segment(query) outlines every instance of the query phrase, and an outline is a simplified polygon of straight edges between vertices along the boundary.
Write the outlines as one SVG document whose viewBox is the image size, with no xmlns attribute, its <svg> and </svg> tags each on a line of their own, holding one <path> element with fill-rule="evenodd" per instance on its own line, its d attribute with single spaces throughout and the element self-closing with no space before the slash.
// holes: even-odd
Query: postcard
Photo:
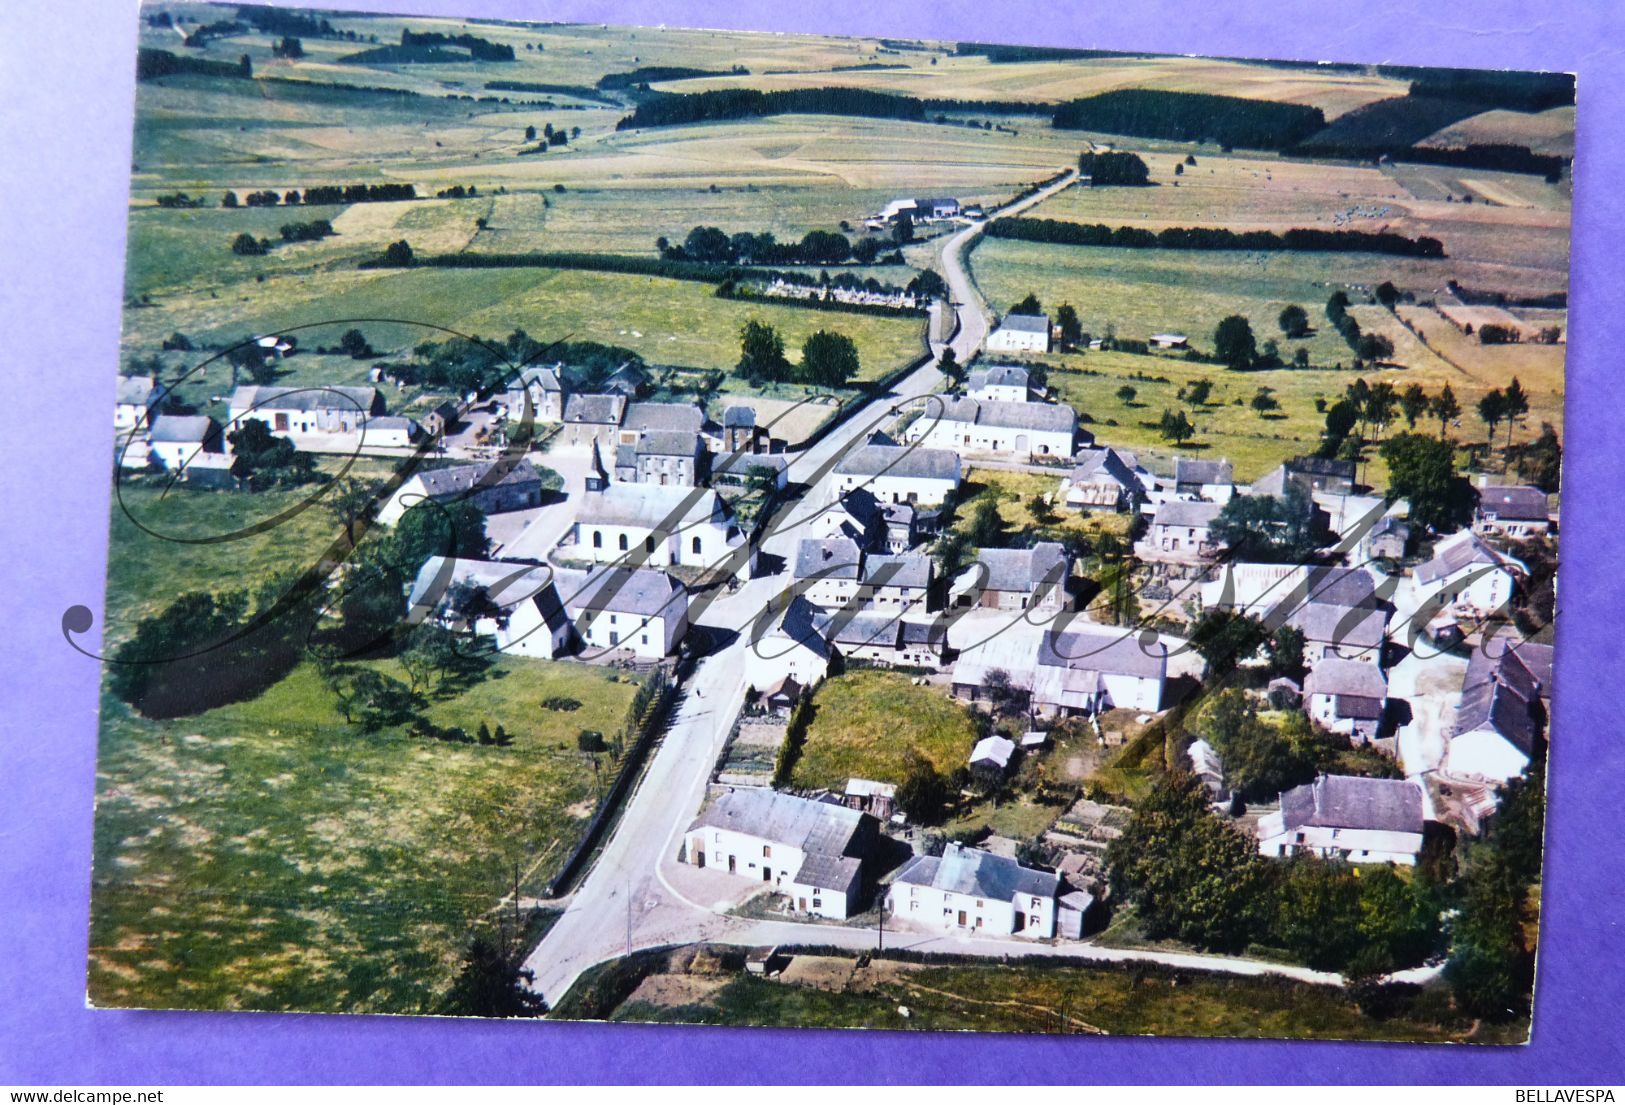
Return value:
<svg viewBox="0 0 1625 1105">
<path fill-rule="evenodd" d="M 1568 74 L 1173 56 L 1058 47 L 468 20 L 163 1 L 142 8 L 104 642 L 88 982 L 93 1007 L 332 1012 L 897 1029 L 1518 1043 L 1530 1036 L 1553 670 L 1575 84 Z"/>
</svg>

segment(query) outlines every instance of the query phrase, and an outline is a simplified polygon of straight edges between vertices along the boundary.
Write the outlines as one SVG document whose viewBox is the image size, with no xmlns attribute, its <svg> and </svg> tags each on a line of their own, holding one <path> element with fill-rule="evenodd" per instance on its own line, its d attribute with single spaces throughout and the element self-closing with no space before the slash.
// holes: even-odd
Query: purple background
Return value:
<svg viewBox="0 0 1625 1105">
<path fill-rule="evenodd" d="M 1623 672 L 1617 628 L 1625 582 L 1614 534 L 1625 467 L 1618 444 L 1614 322 L 1621 314 L 1621 274 L 1625 14 L 1608 2 L 1251 1 L 1235 12 L 1210 0 L 1142 0 L 1099 5 L 951 0 L 889 5 L 853 0 L 793 5 L 616 0 L 544 4 L 494 0 L 328 0 L 329 6 L 430 14 L 964 39 L 1224 55 L 1578 71 L 1580 89 L 1558 687 L 1543 923 L 1534 1040 L 1528 1048 L 1497 1048 L 817 1032 L 495 1023 L 396 1018 L 86 1011 L 83 1001 L 97 696 L 96 667 L 65 644 L 58 619 L 70 604 L 102 607 L 112 440 L 102 423 L 111 401 L 119 331 L 136 15 L 130 2 L 9 3 L 0 17 L 0 368 L 0 497 L 12 519 L 0 562 L 0 624 L 6 627 L 0 688 L 0 1083 L 707 1081 L 1424 1082 L 1564 1083 L 1625 1080 L 1622 1052 L 1620 782 L 1625 776 L 1616 684 Z"/>
</svg>

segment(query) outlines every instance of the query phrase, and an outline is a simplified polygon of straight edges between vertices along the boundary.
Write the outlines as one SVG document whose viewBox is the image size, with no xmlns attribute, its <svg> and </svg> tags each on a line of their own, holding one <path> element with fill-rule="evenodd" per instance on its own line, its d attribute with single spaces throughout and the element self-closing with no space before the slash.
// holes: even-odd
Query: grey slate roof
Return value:
<svg viewBox="0 0 1625 1105">
<path fill-rule="evenodd" d="M 728 428 L 754 428 L 757 423 L 756 411 L 752 407 L 741 404 L 726 407 L 723 413 L 723 427 Z"/>
<path fill-rule="evenodd" d="M 1021 866 L 1017 861 L 982 850 L 949 843 L 941 857 L 917 856 L 907 864 L 895 879 L 896 884 L 925 886 L 958 894 L 1000 901 L 1011 901 L 1016 895 L 1049 897 L 1058 893 L 1060 882 L 1056 875 Z"/>
<path fill-rule="evenodd" d="M 1079 461 L 1070 474 L 1070 481 L 1075 484 L 1084 483 L 1113 482 L 1125 488 L 1131 489 L 1138 486 L 1138 479 L 1116 449 L 1110 448 L 1090 449 L 1081 452 Z"/>
<path fill-rule="evenodd" d="M 514 387 L 527 387 L 536 386 L 545 391 L 563 391 L 561 378 L 558 371 L 562 364 L 553 366 L 537 365 L 523 370 Z"/>
<path fill-rule="evenodd" d="M 1457 706 L 1453 732 L 1459 734 L 1486 728 L 1494 730 L 1526 755 L 1531 753 L 1540 728 L 1533 710 L 1533 699 L 1520 695 L 1508 681 L 1491 680 L 1464 691 Z"/>
<path fill-rule="evenodd" d="M 1281 794 L 1281 807 L 1284 829 L 1291 831 L 1304 826 L 1391 831 L 1421 834 L 1425 819 L 1421 788 L 1417 783 L 1406 780 L 1378 779 L 1344 776 L 1322 775 L 1312 783 L 1296 787 Z"/>
<path fill-rule="evenodd" d="M 722 517 L 722 504 L 715 491 L 706 489 L 648 484 L 615 483 L 600 492 L 587 492 L 582 495 L 577 520 L 584 524 L 618 525 L 675 532 Z"/>
<path fill-rule="evenodd" d="M 813 578 L 826 579 L 858 579 L 861 571 L 862 555 L 856 543 L 844 536 L 824 539 L 806 538 L 799 541 L 793 576 L 797 580 Z"/>
<path fill-rule="evenodd" d="M 846 453 L 837 463 L 834 470 L 837 474 L 872 477 L 883 476 L 948 480 L 958 482 L 960 475 L 960 457 L 951 450 L 870 444 Z"/>
<path fill-rule="evenodd" d="M 977 561 L 986 568 L 986 578 L 981 587 L 986 590 L 1028 593 L 1041 586 L 1064 586 L 1067 576 L 1067 558 L 1064 548 L 1057 542 L 1040 542 L 1028 549 L 985 548 L 978 551 Z M 974 565 L 967 571 L 976 573 Z"/>
<path fill-rule="evenodd" d="M 1387 696 L 1386 679 L 1376 664 L 1358 660 L 1335 658 L 1326 658 L 1313 665 L 1304 682 L 1303 693 L 1360 697 L 1381 700 Z"/>
<path fill-rule="evenodd" d="M 830 623 L 834 631 L 831 638 L 836 644 L 849 646 L 854 648 L 863 647 L 897 649 L 900 640 L 901 624 L 896 618 L 883 615 L 860 615 L 848 618 L 844 617 L 832 619 Z"/>
<path fill-rule="evenodd" d="M 563 422 L 596 425 L 619 425 L 626 405 L 625 396 L 610 394 L 587 394 L 571 393 L 566 398 L 562 415 Z"/>
<path fill-rule="evenodd" d="M 1076 412 L 1069 406 L 1048 403 L 974 399 L 967 397 L 943 399 L 939 414 L 928 408 L 921 421 L 927 426 L 934 420 L 1012 429 L 1054 432 L 1075 432 L 1077 424 Z"/>
<path fill-rule="evenodd" d="M 861 863 L 859 834 L 867 815 L 842 805 L 820 802 L 764 789 L 734 789 L 719 796 L 689 825 L 689 831 L 705 828 L 724 829 L 802 849 L 806 857 L 848 858 Z M 845 865 L 819 865 L 806 869 L 809 879 L 796 878 L 811 885 L 845 889 L 850 878 L 840 878 Z M 825 882 L 832 873 L 839 881 Z"/>
<path fill-rule="evenodd" d="M 1332 566 L 1312 566 L 1307 571 L 1304 594 L 1306 602 L 1345 607 L 1372 607 L 1382 604 L 1376 593 L 1376 584 L 1370 573 L 1361 568 L 1348 568 Z"/>
<path fill-rule="evenodd" d="M 433 599 L 438 605 L 453 584 L 470 581 L 484 588 L 489 599 L 499 607 L 510 607 L 553 585 L 553 569 L 512 562 L 432 556 L 424 561 L 414 581 L 409 598 L 409 607 L 417 608 Z"/>
<path fill-rule="evenodd" d="M 1000 324 L 999 328 L 1019 332 L 1049 334 L 1050 330 L 1050 321 L 1047 315 L 1009 314 L 1004 317 Z"/>
<path fill-rule="evenodd" d="M 327 410 L 371 412 L 379 400 L 377 388 L 334 385 L 315 385 L 304 387 L 254 386 L 239 386 L 231 397 L 229 405 L 234 410 L 246 409 L 304 411 Z"/>
<path fill-rule="evenodd" d="M 637 455 L 695 458 L 701 450 L 701 439 L 697 433 L 677 430 L 650 430 L 641 433 L 634 448 Z"/>
<path fill-rule="evenodd" d="M 1291 472 L 1312 476 L 1346 479 L 1352 482 L 1356 475 L 1356 462 L 1349 460 L 1311 456 L 1297 456 L 1282 466 Z"/>
<path fill-rule="evenodd" d="M 1478 489 L 1479 511 L 1484 514 L 1494 514 L 1499 520 L 1544 522 L 1548 520 L 1548 502 L 1546 494 L 1537 488 L 1524 486 L 1489 486 Z"/>
<path fill-rule="evenodd" d="M 1517 572 L 1526 572 L 1521 562 L 1498 552 L 1469 530 L 1464 530 L 1442 541 L 1435 547 L 1433 558 L 1415 567 L 1413 575 L 1418 582 L 1426 585 L 1451 576 L 1465 569 L 1476 566 L 1498 567 Z"/>
<path fill-rule="evenodd" d="M 872 554 L 865 558 L 862 571 L 862 582 L 887 587 L 926 588 L 929 583 L 932 567 L 931 557 L 922 554 L 880 555 Z"/>
<path fill-rule="evenodd" d="M 663 572 L 648 569 L 611 565 L 589 572 L 556 572 L 558 593 L 572 616 L 586 610 L 600 610 L 613 613 L 627 613 L 643 617 L 675 615 L 674 603 L 685 607 L 686 590 L 680 582 Z"/>
<path fill-rule="evenodd" d="M 1176 458 L 1175 475 L 1176 482 L 1180 484 L 1230 484 L 1233 480 L 1233 466 L 1226 460 L 1210 460 L 1182 457 Z"/>
<path fill-rule="evenodd" d="M 1204 528 L 1210 527 L 1222 510 L 1221 504 L 1200 501 L 1180 500 L 1169 500 L 1159 505 L 1153 518 L 1153 525 Z"/>
<path fill-rule="evenodd" d="M 203 416 L 159 415 L 153 422 L 149 432 L 150 440 L 155 443 L 204 443 L 219 433 L 219 427 L 211 417 Z"/>
<path fill-rule="evenodd" d="M 506 467 L 505 471 L 496 472 L 505 462 L 484 462 L 418 471 L 416 478 L 421 481 L 426 495 L 435 499 L 468 493 L 476 487 L 504 486 L 540 482 L 540 475 L 527 459 L 522 459 Z"/>
<path fill-rule="evenodd" d="M 1471 654 L 1464 682 L 1464 691 L 1493 678 L 1498 673 L 1521 684 L 1535 686 L 1542 697 L 1550 697 L 1553 679 L 1554 648 L 1550 645 L 1519 640 L 1515 634 L 1509 631 L 1484 642 Z"/>
<path fill-rule="evenodd" d="M 148 405 L 154 401 L 156 397 L 162 394 L 162 389 L 157 386 L 154 378 L 147 376 L 122 376 L 118 379 L 116 399 L 117 404 L 140 405 Z"/>
<path fill-rule="evenodd" d="M 1144 678 L 1155 677 L 1164 671 L 1168 651 L 1166 643 L 1160 640 L 1145 645 L 1137 633 L 1126 630 L 1101 627 L 1096 629 L 1050 630 L 1044 634 L 1039 645 L 1037 664 L 1041 667 L 1061 667 L 1082 671 L 1129 675 Z"/>
<path fill-rule="evenodd" d="M 1314 602 L 1310 602 L 1293 609 L 1286 622 L 1302 631 L 1306 641 L 1332 644 L 1349 649 L 1376 650 L 1386 636 L 1387 610 L 1370 607 L 1350 607 Z"/>
<path fill-rule="evenodd" d="M 626 429 L 648 431 L 674 431 L 698 434 L 702 430 L 705 420 L 704 412 L 695 404 L 634 402 L 627 405 L 622 425 Z"/>
<path fill-rule="evenodd" d="M 992 365 L 974 370 L 968 376 L 967 389 L 973 391 L 989 387 L 1008 387 L 1027 388 L 1030 383 L 1030 373 L 1026 368 L 1014 365 Z"/>
<path fill-rule="evenodd" d="M 712 474 L 747 476 L 752 468 L 759 467 L 770 469 L 776 474 L 784 471 L 788 466 L 788 459 L 780 454 L 764 454 L 727 452 L 715 458 L 712 464 Z"/>
</svg>

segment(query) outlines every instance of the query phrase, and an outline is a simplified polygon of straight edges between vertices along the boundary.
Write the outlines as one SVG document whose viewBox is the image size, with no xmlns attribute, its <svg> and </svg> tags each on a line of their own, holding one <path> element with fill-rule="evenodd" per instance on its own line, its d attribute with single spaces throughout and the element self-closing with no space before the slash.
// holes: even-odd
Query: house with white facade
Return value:
<svg viewBox="0 0 1625 1105">
<path fill-rule="evenodd" d="M 852 604 L 857 597 L 863 565 L 863 555 L 857 544 L 844 536 L 824 538 L 804 538 L 799 542 L 792 572 L 795 593 L 803 596 L 815 606 L 828 610 L 838 610 Z"/>
<path fill-rule="evenodd" d="M 1450 775 L 1497 783 L 1509 781 L 1524 772 L 1535 752 L 1547 721 L 1551 691 L 1553 654 L 1551 646 L 1519 641 L 1513 636 L 1498 636 L 1483 643 L 1472 655 L 1450 729 L 1445 768 Z"/>
<path fill-rule="evenodd" d="M 1419 781 L 1322 775 L 1312 782 L 1282 793 L 1280 810 L 1262 816 L 1256 827 L 1260 854 L 1283 858 L 1302 853 L 1359 864 L 1375 862 L 1414 866 L 1423 843 L 1424 826 L 1430 815 L 1424 787 Z"/>
<path fill-rule="evenodd" d="M 689 826 L 685 834 L 685 852 L 688 864 L 719 870 L 758 883 L 786 896 L 795 912 L 844 921 L 860 906 L 864 863 L 878 838 L 878 822 L 867 814 L 840 804 L 816 801 L 766 789 L 742 788 L 727 791 L 714 799 Z"/>
<path fill-rule="evenodd" d="M 369 419 L 362 429 L 364 446 L 391 448 L 410 448 L 422 433 L 419 425 L 410 417 L 384 415 Z"/>
<path fill-rule="evenodd" d="M 377 521 L 384 526 L 394 526 L 406 511 L 421 503 L 469 502 L 486 514 L 528 509 L 540 505 L 542 493 L 542 476 L 527 459 L 491 461 L 420 470 L 400 485 L 379 509 Z"/>
<path fill-rule="evenodd" d="M 958 453 L 948 450 L 916 446 L 901 446 L 871 442 L 845 453 L 834 467 L 836 499 L 856 489 L 867 490 L 877 501 L 928 506 L 939 505 L 958 488 L 961 478 L 961 462 Z"/>
<path fill-rule="evenodd" d="M 1483 536 L 1496 536 L 1517 540 L 1546 535 L 1551 528 L 1547 495 L 1538 488 L 1526 486 L 1504 486 L 1484 485 L 1477 489 L 1478 500 L 1472 525 L 1473 531 Z"/>
<path fill-rule="evenodd" d="M 127 431 L 140 427 L 145 428 L 151 425 L 153 415 L 161 405 L 168 391 L 153 376 L 120 376 L 117 385 L 114 420 L 114 429 L 120 431 Z"/>
<path fill-rule="evenodd" d="M 1174 479 L 1175 494 L 1184 497 L 1196 498 L 1206 501 L 1221 504 L 1228 502 L 1235 492 L 1232 464 L 1226 460 L 1208 460 L 1181 456 L 1176 459 Z"/>
<path fill-rule="evenodd" d="M 1135 545 L 1136 555 L 1149 562 L 1190 564 L 1213 561 L 1223 552 L 1223 544 L 1213 539 L 1210 530 L 1223 508 L 1219 503 L 1177 499 L 1164 502 L 1157 507 L 1144 538 Z"/>
<path fill-rule="evenodd" d="M 1049 317 L 1043 314 L 1031 315 L 1014 313 L 1005 316 L 998 327 L 986 338 L 985 347 L 989 353 L 1045 353 L 1051 349 L 1051 325 Z"/>
<path fill-rule="evenodd" d="M 788 677 L 802 686 L 812 686 L 827 674 L 833 651 L 826 637 L 827 624 L 823 613 L 805 598 L 795 595 L 777 611 L 767 611 L 745 630 L 748 641 L 744 656 L 745 686 L 763 691 Z"/>
<path fill-rule="evenodd" d="M 1377 737 L 1387 697 L 1387 680 L 1377 664 L 1333 658 L 1320 660 L 1312 665 L 1303 684 L 1304 707 L 1311 718 L 1333 732 L 1348 735 L 1355 744 L 1370 742 Z"/>
<path fill-rule="evenodd" d="M 223 453 L 221 427 L 210 417 L 160 414 L 153 419 L 147 434 L 149 458 L 158 461 L 167 472 L 180 473 L 201 453 Z"/>
<path fill-rule="evenodd" d="M 1470 530 L 1463 530 L 1442 540 L 1436 545 L 1431 559 L 1413 568 L 1412 577 L 1416 600 L 1445 609 L 1458 609 L 1474 615 L 1485 615 L 1500 609 L 1510 602 L 1517 577 L 1527 577 L 1527 567 L 1520 561 L 1494 548 Z"/>
<path fill-rule="evenodd" d="M 966 394 L 972 400 L 998 402 L 1028 402 L 1032 397 L 1031 372 L 1021 365 L 988 365 L 974 369 L 967 375 Z"/>
<path fill-rule="evenodd" d="M 659 485 L 613 483 L 600 492 L 588 492 L 582 495 L 575 528 L 576 544 L 571 556 L 600 563 L 621 561 L 655 567 L 678 565 L 711 568 L 725 565 L 745 547 L 745 539 L 723 500 L 713 490 Z M 746 562 L 736 566 L 737 573 L 747 576 L 754 564 L 755 551 L 750 549 Z"/>
<path fill-rule="evenodd" d="M 432 618 L 445 625 L 494 638 L 499 652 L 550 659 L 573 653 L 578 642 L 555 585 L 555 573 L 551 568 L 513 562 L 431 556 L 423 563 L 415 579 L 408 600 L 408 622 L 414 624 Z"/>
<path fill-rule="evenodd" d="M 1036 456 L 1071 457 L 1079 435 L 1076 412 L 1068 405 L 1032 402 L 1009 402 L 962 397 L 929 400 L 920 416 L 905 429 L 905 439 L 928 447 L 966 454 L 993 454 L 1023 459 Z M 1084 436 L 1090 443 L 1094 438 L 1084 430 Z"/>
<path fill-rule="evenodd" d="M 385 413 L 384 400 L 377 388 L 333 385 L 291 386 L 239 386 L 229 399 L 229 422 L 232 428 L 240 427 L 245 419 L 252 418 L 263 422 L 272 433 L 298 435 L 357 432 L 372 418 Z"/>
<path fill-rule="evenodd" d="M 952 668 L 951 683 L 954 696 L 974 703 L 985 699 L 989 675 L 1002 671 L 1010 685 L 1034 712 L 1046 716 L 1092 715 L 1115 707 L 1155 713 L 1162 709 L 1168 667 L 1168 645 L 1161 639 L 1147 645 L 1135 634 L 1114 628 L 1077 622 L 1061 631 L 1014 624 L 999 633 L 980 632 L 966 642 Z"/>
<path fill-rule="evenodd" d="M 682 583 L 664 572 L 612 564 L 589 572 L 559 571 L 555 577 L 556 591 L 576 634 L 586 648 L 596 650 L 626 650 L 643 660 L 658 660 L 674 654 L 688 629 L 688 594 Z M 532 612 L 527 610 L 522 621 L 518 610 L 510 620 L 510 634 L 540 619 L 548 612 L 539 606 Z"/>
<path fill-rule="evenodd" d="M 976 606 L 993 609 L 1056 612 L 1070 608 L 1072 599 L 1069 589 L 1072 563 L 1063 546 L 1055 542 L 1039 542 L 1027 549 L 984 548 L 978 551 L 976 561 L 965 568 L 950 586 L 949 597 L 952 605 L 963 607 Z"/>
<path fill-rule="evenodd" d="M 925 553 L 885 554 L 872 553 L 864 556 L 857 589 L 859 602 L 868 607 L 898 613 L 911 608 L 928 609 L 934 566 L 932 558 Z"/>
<path fill-rule="evenodd" d="M 1016 860 L 950 842 L 941 856 L 915 856 L 895 878 L 887 894 L 886 907 L 897 921 L 924 928 L 963 934 L 1016 935 L 1031 939 L 1047 939 L 1056 936 L 1056 912 L 1061 883 L 1057 875 L 1022 866 Z"/>
</svg>

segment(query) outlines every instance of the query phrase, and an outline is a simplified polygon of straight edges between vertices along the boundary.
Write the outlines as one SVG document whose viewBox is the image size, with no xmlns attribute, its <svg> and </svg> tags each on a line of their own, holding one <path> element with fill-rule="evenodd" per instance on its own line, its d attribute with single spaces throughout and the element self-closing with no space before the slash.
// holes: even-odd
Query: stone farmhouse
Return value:
<svg viewBox="0 0 1625 1105">
<path fill-rule="evenodd" d="M 1416 781 L 1321 775 L 1315 781 L 1282 793 L 1280 810 L 1261 817 L 1256 828 L 1260 854 L 1285 858 L 1302 852 L 1353 863 L 1390 863 L 1413 866 L 1421 849 L 1425 822 L 1429 819 L 1427 798 L 1422 784 Z"/>
<path fill-rule="evenodd" d="M 1047 315 L 1008 314 L 1004 317 L 998 328 L 988 335 L 984 344 L 988 353 L 1045 353 L 1051 350 L 1051 323 Z"/>
<path fill-rule="evenodd" d="M 877 501 L 932 506 L 940 505 L 946 497 L 956 491 L 961 479 L 960 457 L 956 452 L 928 447 L 911 447 L 871 442 L 848 452 L 837 462 L 833 470 L 836 480 L 836 498 L 858 489 L 867 490 Z"/>
<path fill-rule="evenodd" d="M 1069 406 L 1045 403 L 981 400 L 964 397 L 929 402 L 924 412 L 905 430 L 906 439 L 928 447 L 966 454 L 996 454 L 1024 458 L 1036 456 L 1071 457 L 1079 435 L 1076 412 Z M 1093 436 L 1084 431 L 1085 438 L 1092 443 Z"/>
<path fill-rule="evenodd" d="M 487 515 L 533 508 L 541 504 L 542 476 L 526 459 L 515 462 L 505 461 L 472 463 L 418 471 L 401 485 L 380 508 L 377 519 L 380 524 L 392 527 L 408 509 L 424 502 L 446 503 L 468 501 Z"/>
<path fill-rule="evenodd" d="M 1057 901 L 1062 885 L 1058 876 L 1022 866 L 1016 860 L 950 842 L 941 857 L 916 856 L 899 872 L 889 889 L 885 905 L 898 921 L 927 928 L 967 934 L 1016 935 L 1031 939 L 1053 939 L 1057 930 Z"/>
</svg>

